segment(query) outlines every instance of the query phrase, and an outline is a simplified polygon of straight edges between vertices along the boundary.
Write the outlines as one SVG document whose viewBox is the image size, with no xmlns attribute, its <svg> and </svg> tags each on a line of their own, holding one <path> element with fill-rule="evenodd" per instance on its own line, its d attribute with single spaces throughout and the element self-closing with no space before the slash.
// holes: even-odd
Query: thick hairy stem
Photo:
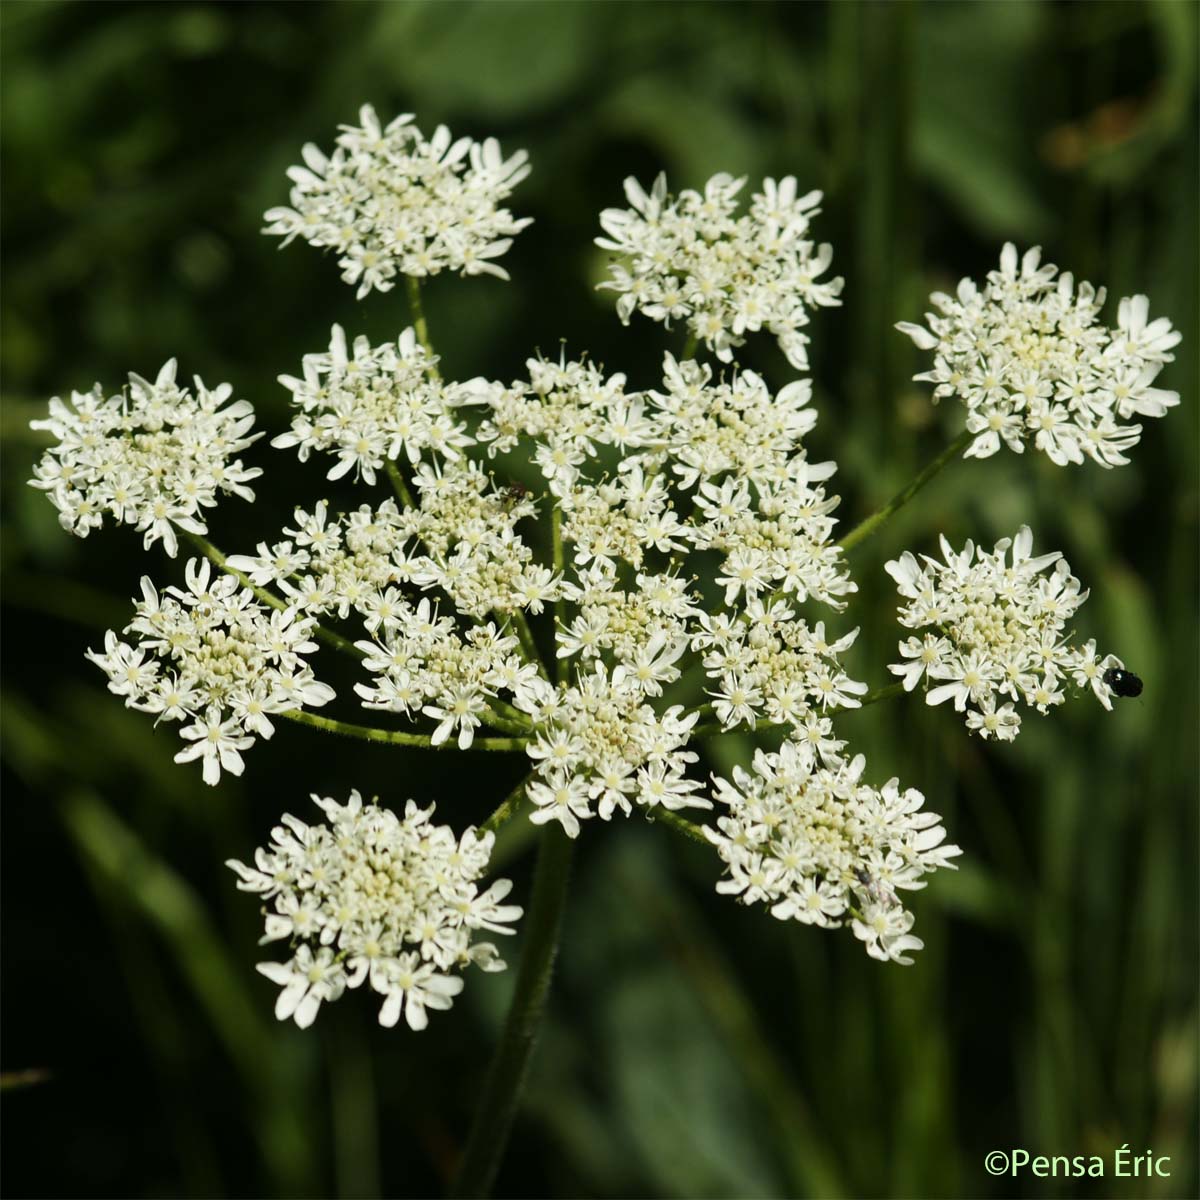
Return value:
<svg viewBox="0 0 1200 1200">
<path fill-rule="evenodd" d="M 844 550 L 849 550 L 870 536 L 911 499 L 954 458 L 958 457 L 976 436 L 965 430 L 959 437 L 931 462 L 904 488 L 882 507 L 865 519 L 836 543 Z"/>
<path fill-rule="evenodd" d="M 573 843 L 555 822 L 542 831 L 530 907 L 523 920 L 524 941 L 512 1001 L 501 1038 L 489 1068 L 482 1096 L 450 1195 L 475 1198 L 488 1196 L 502 1159 L 518 1104 L 530 1057 L 542 1019 L 552 973 L 566 897 Z"/>
<path fill-rule="evenodd" d="M 380 729 L 319 716 L 304 710 L 289 710 L 278 714 L 296 723 L 361 740 L 383 744 L 430 748 L 438 750 L 458 750 L 456 738 L 435 745 L 429 735 Z M 523 751 L 529 740 L 523 737 L 498 738 L 486 737 L 475 737 L 468 749 L 499 752 Z"/>
<path fill-rule="evenodd" d="M 228 565 L 226 557 L 218 548 L 201 535 L 184 531 L 185 536 L 208 558 L 219 568 L 235 578 L 262 602 L 280 611 L 286 611 L 291 605 L 268 590 L 252 583 L 244 573 Z M 347 638 L 318 624 L 313 630 L 314 636 L 332 647 L 359 659 L 365 655 Z"/>
</svg>

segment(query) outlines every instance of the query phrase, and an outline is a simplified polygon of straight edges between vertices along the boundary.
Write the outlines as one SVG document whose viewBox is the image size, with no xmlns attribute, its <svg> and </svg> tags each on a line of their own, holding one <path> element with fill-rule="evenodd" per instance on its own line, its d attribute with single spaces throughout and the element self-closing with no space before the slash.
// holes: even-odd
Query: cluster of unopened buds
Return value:
<svg viewBox="0 0 1200 1200">
<path fill-rule="evenodd" d="M 739 216 L 740 180 L 723 175 L 672 198 L 661 176 L 649 193 L 627 180 L 629 207 L 601 214 L 619 315 L 681 325 L 687 344 L 663 355 L 660 375 L 637 385 L 584 354 L 530 358 L 520 379 L 451 381 L 429 338 L 416 280 L 445 270 L 505 276 L 497 261 L 526 224 L 500 205 L 527 173 L 526 157 L 438 130 L 428 141 L 404 115 L 384 127 L 368 107 L 328 155 L 306 146 L 288 207 L 270 210 L 266 232 L 329 249 L 360 296 L 407 279 L 414 324 L 381 345 L 333 326 L 328 347 L 304 357 L 298 376 L 282 375 L 295 415 L 271 443 L 374 490 L 345 512 L 315 498 L 249 552 L 226 556 L 207 541 L 201 511 L 262 472 L 242 465 L 254 414 L 228 387 L 180 389 L 173 364 L 107 400 L 98 386 L 34 424 L 58 439 L 34 472 L 70 531 L 84 537 L 105 519 L 134 526 L 173 555 L 180 535 L 196 549 L 182 588 L 144 580 L 132 623 L 91 656 L 127 705 L 182 726 L 181 762 L 199 758 L 207 783 L 244 770 L 242 753 L 283 720 L 397 745 L 524 754 L 528 775 L 480 826 L 434 825 L 431 807 L 317 799 L 328 821 L 312 827 L 288 815 L 250 867 L 233 861 L 240 887 L 263 896 L 267 943 L 286 942 L 292 957 L 260 967 L 282 989 L 276 1014 L 308 1025 L 322 1003 L 364 983 L 382 998 L 381 1022 L 423 1028 L 428 1010 L 449 1008 L 466 966 L 504 966 L 480 930 L 509 934 L 522 910 L 506 903 L 508 881 L 483 885 L 495 829 L 517 812 L 578 838 L 585 824 L 635 812 L 715 847 L 723 868 L 716 890 L 803 924 L 851 928 L 873 957 L 905 963 L 921 944 L 902 896 L 959 855 L 917 789 L 875 783 L 834 725 L 841 713 L 920 685 L 930 705 L 950 700 L 980 736 L 1010 741 L 1020 728 L 1019 706 L 1046 713 L 1073 687 L 1090 689 L 1105 707 L 1140 686 L 1118 659 L 1070 638 L 1087 593 L 1058 552 L 1034 556 L 1027 526 L 988 552 L 942 544 L 942 560 L 905 553 L 887 566 L 901 593 L 898 683 L 872 690 L 846 662 L 858 631 L 841 616 L 857 591 L 845 555 L 877 517 L 838 542 L 833 462 L 811 461 L 804 441 L 818 420 L 808 379 L 773 389 L 735 355 L 757 329 L 773 335 L 793 369 L 804 370 L 811 310 L 840 302 L 830 248 L 809 238 L 822 196 L 769 178 Z M 1180 336 L 1138 296 L 1121 302 L 1115 330 L 1096 323 L 1104 295 L 1007 246 L 983 289 L 966 280 L 923 326 L 899 326 L 936 358 L 925 378 L 966 404 L 966 456 L 1033 444 L 1057 463 L 1121 464 L 1142 429 L 1130 418 L 1161 416 L 1179 398 L 1152 385 Z M 391 723 L 372 727 L 313 713 L 338 699 L 317 676 L 319 647 L 355 657 L 362 675 L 348 700 Z M 701 771 L 701 743 L 711 734 L 768 729 L 783 740 L 725 777 Z"/>
</svg>

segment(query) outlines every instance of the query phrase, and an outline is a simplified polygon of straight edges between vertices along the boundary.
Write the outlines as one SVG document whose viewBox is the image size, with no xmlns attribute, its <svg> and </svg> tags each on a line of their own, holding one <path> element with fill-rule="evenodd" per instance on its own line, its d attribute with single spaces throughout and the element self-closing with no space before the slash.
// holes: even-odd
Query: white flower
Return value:
<svg viewBox="0 0 1200 1200">
<path fill-rule="evenodd" d="M 920 940 L 908 934 L 913 922 L 896 892 L 922 888 L 927 872 L 952 866 L 960 848 L 947 844 L 939 818 L 923 809 L 923 796 L 913 788 L 902 792 L 893 778 L 879 790 L 861 782 L 866 761 L 860 756 L 848 762 L 835 751 L 820 753 L 808 739 L 790 738 L 776 753 L 756 751 L 751 771 L 735 767 L 732 781 L 714 776 L 715 795 L 728 811 L 706 833 L 726 865 L 726 876 L 716 885 L 719 892 L 737 897 L 741 902 L 770 904 L 772 916 L 835 929 L 849 922 L 872 956 L 907 964 L 906 951 L 921 948 Z"/>
<path fill-rule="evenodd" d="M 1068 623 L 1087 597 L 1059 552 L 1032 556 L 1032 531 L 1023 526 L 1014 539 L 1003 538 L 989 554 L 968 542 L 962 552 L 955 552 L 942 537 L 943 563 L 924 555 L 920 563 L 910 551 L 885 566 L 906 602 L 899 610 L 899 623 L 909 629 L 931 629 L 920 639 L 910 637 L 899 644 L 904 661 L 889 666 L 910 692 L 924 677 L 927 703 L 935 705 L 951 699 L 957 711 L 965 713 L 968 728 L 986 738 L 1013 740 L 1021 723 L 1014 704 L 1021 702 L 1043 714 L 1066 698 L 1059 687 L 1069 676 L 1077 687 L 1089 687 L 1106 708 L 1111 708 L 1111 690 L 1104 680 L 1105 670 L 1123 665 L 1113 655 L 1097 661 L 1094 641 L 1079 650 L 1069 644 Z"/>
<path fill-rule="evenodd" d="M 322 1002 L 335 1000 L 343 993 L 347 982 L 344 970 L 335 959 L 333 950 L 327 946 L 320 947 L 315 955 L 307 944 L 300 943 L 294 958 L 287 964 L 275 962 L 260 963 L 257 968 L 265 977 L 282 988 L 275 1006 L 275 1014 L 278 1020 L 294 1019 L 298 1027 L 306 1028 L 312 1024 Z"/>
<path fill-rule="evenodd" d="M 998 452 L 1002 442 L 1019 454 L 1029 440 L 1059 466 L 1082 463 L 1086 456 L 1106 468 L 1127 463 L 1124 453 L 1140 440 L 1141 424 L 1125 424 L 1134 416 L 1160 417 L 1179 402 L 1178 394 L 1151 386 L 1181 338 L 1165 317 L 1148 321 L 1148 298 L 1139 295 L 1120 301 L 1117 328 L 1108 328 L 1097 321 L 1106 293 L 1042 263 L 1038 247 L 1019 258 L 1011 242 L 1003 247 L 1000 269 L 989 273 L 983 289 L 963 278 L 954 297 L 936 292 L 930 299 L 938 313 L 926 314 L 927 327 L 904 322 L 896 325 L 922 349 L 934 351 L 934 368 L 914 378 L 934 383 L 933 400 L 956 395 L 967 408 L 966 428 L 976 436 L 965 454 L 982 458 Z"/>
<path fill-rule="evenodd" d="M 427 140 L 404 113 L 383 128 L 370 105 L 360 109 L 360 126 L 342 126 L 331 156 L 309 143 L 303 147 L 304 165 L 289 168 L 291 207 L 274 207 L 265 214 L 267 234 L 283 236 L 285 245 L 298 236 L 313 246 L 335 250 L 345 283 L 356 284 L 359 299 L 373 290 L 390 290 L 397 275 L 430 276 L 447 269 L 466 274 L 488 273 L 507 279 L 508 275 L 494 260 L 509 250 L 511 239 L 533 219 L 517 219 L 501 204 L 530 172 L 524 150 L 504 159 L 494 138 L 477 143 L 466 137 L 454 141 L 443 125 Z"/>
<path fill-rule="evenodd" d="M 575 839 L 580 833 L 580 819 L 587 819 L 593 815 L 588 801 L 587 786 L 583 779 L 556 771 L 548 774 L 548 782 L 532 781 L 527 785 L 527 795 L 535 807 L 529 818 L 536 824 L 544 824 L 553 820 L 559 822 L 567 835 Z"/>
<path fill-rule="evenodd" d="M 283 375 L 279 380 L 292 393 L 294 406 L 299 410 L 290 431 L 271 440 L 276 448 L 298 447 L 301 461 L 306 461 L 313 450 L 338 456 L 327 477 L 334 480 L 352 471 L 371 485 L 386 461 L 402 455 L 412 464 L 432 448 L 449 459 L 458 459 L 461 449 L 472 442 L 456 413 L 458 406 L 475 402 L 475 383 L 444 386 L 437 375 L 436 360 L 427 355 L 410 327 L 395 342 L 373 347 L 365 337 L 356 338 L 349 353 L 343 329 L 335 324 L 328 353 L 305 355 L 302 378 Z"/>
<path fill-rule="evenodd" d="M 80 537 L 101 526 L 105 516 L 143 531 L 145 549 L 160 539 L 171 558 L 177 554 L 176 528 L 199 534 L 207 532 L 201 509 L 216 505 L 218 492 L 234 494 L 252 502 L 255 493 L 245 484 L 262 474 L 260 468 L 247 468 L 236 456 L 262 435 L 249 433 L 255 420 L 252 406 L 245 400 L 227 404 L 233 390 L 228 383 L 209 390 L 198 377 L 194 381 L 195 394 L 177 384 L 175 359 L 165 363 L 153 383 L 131 373 L 126 393 L 106 399 L 99 384 L 89 393 L 73 393 L 69 405 L 57 397 L 50 400 L 50 417 L 30 422 L 32 429 L 49 431 L 59 443 L 43 454 L 30 485 L 47 492 L 64 528 Z"/>
<path fill-rule="evenodd" d="M 397 1022 L 402 1010 L 409 1028 L 419 1032 L 428 1026 L 427 1008 L 446 1011 L 452 1006 L 453 998 L 463 989 L 463 980 L 459 977 L 440 974 L 432 963 L 421 963 L 417 955 L 411 952 L 399 956 L 388 968 L 386 987 L 387 996 L 379 1015 L 380 1025 L 392 1028 Z"/>
<path fill-rule="evenodd" d="M 855 936 L 865 944 L 868 954 L 882 961 L 894 961 L 903 965 L 911 965 L 913 959 L 907 956 L 907 951 L 923 949 L 923 941 L 909 933 L 914 921 L 913 914 L 901 907 L 870 903 L 865 905 L 863 915 L 854 919 L 852 925 Z"/>
<path fill-rule="evenodd" d="M 316 680 L 304 657 L 317 647 L 310 637 L 315 621 L 290 609 L 283 613 L 266 607 L 229 575 L 213 576 L 208 561 L 190 559 L 186 568 L 187 589 L 172 587 L 160 596 L 148 576 L 142 579 L 142 597 L 125 632 L 138 635 L 136 646 L 122 641 L 113 630 L 106 633 L 104 651 L 89 651 L 87 656 L 107 673 L 111 692 L 124 697 L 127 706 L 151 713 L 160 721 L 191 721 L 180 733 L 189 744 L 176 755 L 177 763 L 202 759 L 204 782 L 215 786 L 222 770 L 240 776 L 244 766 L 241 754 L 259 737 L 270 737 L 273 730 L 268 714 L 323 705 L 335 696 L 332 688 Z"/>
<path fill-rule="evenodd" d="M 598 286 L 618 292 L 617 314 L 626 324 L 634 310 L 667 325 L 680 320 L 724 362 L 731 361 L 733 349 L 744 343 L 746 333 L 765 328 L 774 335 L 792 367 L 806 369 L 808 337 L 801 332 L 811 307 L 840 304 L 841 277 L 818 282 L 833 258 L 829 245 L 816 245 L 805 236 L 822 198 L 820 191 L 797 197 L 796 179 L 766 180 L 745 214 L 737 217 L 738 195 L 746 180 L 719 173 L 708 181 L 702 193 L 686 189 L 676 199 L 668 196 L 665 175 L 659 175 L 648 195 L 632 176 L 624 182 L 630 209 L 605 209 L 599 220 L 607 236 L 595 239 L 597 245 L 618 255 L 611 268 L 611 279 Z"/>
<path fill-rule="evenodd" d="M 218 782 L 222 770 L 239 777 L 243 773 L 244 763 L 239 752 L 252 746 L 255 738 L 241 735 L 241 723 L 236 716 L 222 721 L 220 708 L 213 706 L 192 725 L 181 730 L 181 737 L 192 741 L 192 745 L 177 753 L 174 762 L 182 763 L 202 758 L 204 782 L 212 787 Z"/>
<path fill-rule="evenodd" d="M 384 998 L 379 1017 L 381 1025 L 394 1026 L 402 1014 L 412 1030 L 426 1028 L 428 1009 L 447 1010 L 464 984 L 457 972 L 474 962 L 486 970 L 504 969 L 493 944 L 473 940 L 478 929 L 510 935 L 522 909 L 502 903 L 512 885 L 502 879 L 480 894 L 477 884 L 487 867 L 495 836 L 468 828 L 459 838 L 448 826 L 432 824 L 434 805 L 422 809 L 409 800 L 402 816 L 373 804 L 364 806 L 356 790 L 345 805 L 313 796 L 328 821 L 311 826 L 288 814 L 272 834 L 272 844 L 256 853 L 253 867 L 231 859 L 240 889 L 260 894 L 266 903 L 266 941 L 288 936 L 295 952 L 288 962 L 259 963 L 258 971 L 283 988 L 274 1011 L 281 1021 L 292 1017 L 301 1028 L 311 1024 L 321 1004 L 365 983 Z"/>
</svg>

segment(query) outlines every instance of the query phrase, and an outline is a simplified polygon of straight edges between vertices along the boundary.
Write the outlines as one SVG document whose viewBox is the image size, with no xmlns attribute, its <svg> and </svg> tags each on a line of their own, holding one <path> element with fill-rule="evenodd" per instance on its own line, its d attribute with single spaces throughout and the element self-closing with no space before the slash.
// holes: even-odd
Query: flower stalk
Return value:
<svg viewBox="0 0 1200 1200">
<path fill-rule="evenodd" d="M 518 609 L 512 613 L 512 626 L 519 640 L 522 653 L 526 661 L 536 666 L 539 672 L 544 678 L 548 678 L 545 666 L 538 651 L 531 628 L 523 612 Z"/>
<path fill-rule="evenodd" d="M 650 818 L 653 823 L 661 824 L 667 828 L 692 840 L 705 845 L 710 845 L 701 825 L 691 821 L 668 809 L 661 808 L 651 814 Z"/>
<path fill-rule="evenodd" d="M 565 560 L 562 530 L 562 510 L 556 504 L 552 510 L 552 521 L 551 525 L 552 537 L 553 568 L 556 575 L 561 577 L 565 566 Z M 556 628 L 560 632 L 566 628 L 566 613 L 564 601 L 560 598 L 555 601 L 554 611 Z M 569 676 L 569 665 L 565 657 L 559 657 L 556 664 L 556 676 L 560 687 L 565 686 Z"/>
<path fill-rule="evenodd" d="M 382 744 L 429 748 L 441 750 L 458 750 L 458 743 L 451 739 L 435 744 L 429 735 L 381 729 L 318 716 L 303 710 L 289 710 L 278 714 L 294 722 L 355 739 Z M 530 739 L 523 737 L 486 737 L 473 739 L 469 748 L 486 751 L 505 752 L 523 751 Z"/>
<path fill-rule="evenodd" d="M 394 460 L 389 459 L 386 463 L 386 471 L 397 497 L 405 508 L 415 508 L 417 505 L 398 465 Z"/>
<path fill-rule="evenodd" d="M 504 800 L 482 824 L 480 828 L 482 832 L 495 832 L 515 814 L 525 796 L 525 789 L 532 775 L 526 775 L 513 789 Z"/>
<path fill-rule="evenodd" d="M 848 551 L 869 537 L 907 503 L 951 461 L 963 452 L 976 435 L 965 429 L 962 434 L 931 462 L 907 485 L 888 502 L 857 525 L 837 543 L 844 551 Z"/>
<path fill-rule="evenodd" d="M 535 1041 L 542 1021 L 557 950 L 574 845 L 561 828 L 551 825 L 541 835 L 531 904 L 523 920 L 524 938 L 514 994 L 499 1045 L 490 1065 L 483 1093 L 450 1194 L 455 1197 L 483 1197 L 490 1193 L 507 1144 Z M 524 790 L 524 782 L 512 796 Z"/>
<path fill-rule="evenodd" d="M 434 357 L 429 335 L 427 322 L 424 311 L 419 279 L 408 274 L 405 279 L 408 300 L 415 330 L 418 340 L 432 361 Z M 431 373 L 438 379 L 440 374 L 435 363 L 431 363 Z"/>
</svg>

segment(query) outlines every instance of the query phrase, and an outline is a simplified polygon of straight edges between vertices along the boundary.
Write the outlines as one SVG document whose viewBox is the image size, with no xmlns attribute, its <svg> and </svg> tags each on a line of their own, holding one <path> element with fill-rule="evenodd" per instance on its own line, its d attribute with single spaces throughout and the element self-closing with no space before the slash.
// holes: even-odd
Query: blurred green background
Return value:
<svg viewBox="0 0 1200 1200">
<path fill-rule="evenodd" d="M 1144 677 L 1146 692 L 1111 715 L 1084 701 L 1027 725 L 1012 747 L 970 741 L 953 713 L 900 702 L 839 719 L 878 783 L 893 774 L 922 789 L 965 852 L 959 874 L 941 876 L 916 901 L 925 950 L 909 970 L 870 962 L 853 938 L 784 925 L 713 895 L 715 856 L 638 821 L 590 830 L 583 842 L 550 1013 L 498 1191 L 509 1196 L 1197 1196 L 1197 216 L 1196 5 L 1185 3 L 830 4 L 35 4 L 10 1 L 1 8 L 3 133 L 4 1071 L 45 1073 L 4 1090 L 4 1189 L 15 1195 L 426 1195 L 440 1192 L 456 1157 L 513 978 L 480 976 L 424 1036 L 379 1029 L 365 997 L 347 997 L 305 1034 L 272 1021 L 273 987 L 253 972 L 260 917 L 221 863 L 250 853 L 285 809 L 305 814 L 308 793 L 435 797 L 456 825 L 483 817 L 516 779 L 521 766 L 354 745 L 287 728 L 248 754 L 246 776 L 211 789 L 171 761 L 177 734 L 123 708 L 82 653 L 125 620 L 140 574 L 182 572 L 124 529 L 71 540 L 27 479 L 41 444 L 25 427 L 49 395 L 156 371 L 166 357 L 256 403 L 261 428 L 278 433 L 289 419 L 277 376 L 326 343 L 333 320 L 382 340 L 408 322 L 400 293 L 355 301 L 330 260 L 301 245 L 281 253 L 257 232 L 304 140 L 326 144 L 363 101 L 530 152 L 535 168 L 512 207 L 537 219 L 506 259 L 514 281 L 437 279 L 426 291 L 432 334 L 452 374 L 514 378 L 534 348 L 584 350 L 649 386 L 665 343 L 648 321 L 621 328 L 602 293 L 596 218 L 630 173 L 695 187 L 715 171 L 796 176 L 827 193 L 817 237 L 833 241 L 847 303 L 815 318 L 813 364 L 820 413 L 812 457 L 837 457 L 845 521 L 858 520 L 899 486 L 961 427 L 961 409 L 934 410 L 912 376 L 920 357 L 891 323 L 920 318 L 928 291 L 988 270 L 1009 238 L 1122 295 L 1143 290 L 1186 336 L 1162 383 L 1183 393 L 1181 408 L 1148 427 L 1130 468 L 1059 470 L 1034 453 L 955 465 L 852 560 L 862 591 L 852 672 L 878 687 L 897 636 L 883 562 L 901 547 L 1004 536 L 1027 520 L 1093 590 L 1079 627 Z M 244 551 L 330 485 L 263 441 L 250 458 L 268 469 L 256 506 L 226 501 L 210 522 L 217 544 Z M 1169 1180 L 993 1180 L 982 1167 L 990 1149 L 1110 1156 L 1120 1144 L 1172 1157 Z M 503 867 L 526 893 L 530 855 L 520 831 L 503 845 Z M 788 368 L 766 338 L 745 355 L 778 386 Z M 713 766 L 749 750 L 726 738 L 712 744 Z"/>
</svg>

